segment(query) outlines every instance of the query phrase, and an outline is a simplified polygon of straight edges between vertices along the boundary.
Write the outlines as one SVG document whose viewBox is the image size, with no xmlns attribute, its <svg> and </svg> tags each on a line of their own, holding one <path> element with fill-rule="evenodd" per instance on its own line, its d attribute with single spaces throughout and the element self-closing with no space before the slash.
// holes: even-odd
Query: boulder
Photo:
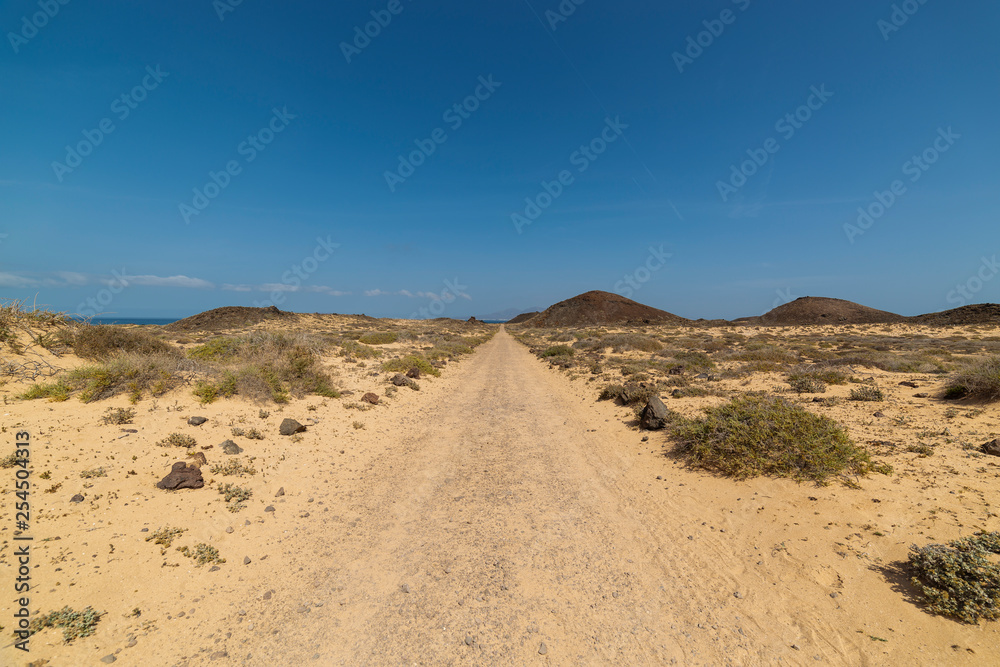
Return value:
<svg viewBox="0 0 1000 667">
<path fill-rule="evenodd" d="M 407 377 L 413 379 L 420 379 L 421 373 L 418 367 L 411 367 L 406 374 Z"/>
<path fill-rule="evenodd" d="M 647 404 L 643 410 L 640 419 L 640 425 L 643 429 L 652 430 L 662 429 L 666 425 L 669 414 L 668 410 L 660 398 L 652 395 L 648 400 Z"/>
<path fill-rule="evenodd" d="M 243 449 L 237 444 L 233 441 L 228 439 L 222 442 L 220 446 L 225 454 L 234 455 L 242 453 Z"/>
<path fill-rule="evenodd" d="M 379 401 L 379 397 L 375 394 L 371 392 L 367 392 L 361 399 L 361 400 L 368 403 L 372 405 L 378 405 Z"/>
<path fill-rule="evenodd" d="M 986 454 L 994 456 L 1000 456 L 1000 439 L 995 439 L 982 445 L 981 450 Z"/>
<path fill-rule="evenodd" d="M 208 421 L 208 419 L 200 416 L 193 416 L 188 419 L 187 424 L 195 426 L 199 426 L 203 424 Z"/>
<path fill-rule="evenodd" d="M 156 486 L 161 489 L 175 489 L 190 488 L 195 489 L 204 487 L 204 481 L 200 469 L 196 466 L 189 466 L 184 462 L 177 462 L 173 464 L 170 473 L 159 482 Z"/>
<path fill-rule="evenodd" d="M 279 429 L 280 435 L 287 436 L 306 431 L 305 426 L 293 419 L 289 418 L 285 418 L 280 425 Z"/>
<path fill-rule="evenodd" d="M 396 386 L 404 386 L 408 384 L 408 378 L 401 374 L 395 374 L 391 379 L 392 384 Z"/>
</svg>

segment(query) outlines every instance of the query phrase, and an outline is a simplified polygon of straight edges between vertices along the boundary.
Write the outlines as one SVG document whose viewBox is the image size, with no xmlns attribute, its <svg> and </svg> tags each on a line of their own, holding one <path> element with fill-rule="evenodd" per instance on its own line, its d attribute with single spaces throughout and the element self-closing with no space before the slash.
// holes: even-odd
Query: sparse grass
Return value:
<svg viewBox="0 0 1000 667">
<path fill-rule="evenodd" d="M 167 447 L 177 447 L 192 448 L 196 446 L 197 442 L 192 436 L 179 433 L 173 433 L 156 443 L 158 446 Z"/>
<path fill-rule="evenodd" d="M 556 345 L 549 348 L 542 352 L 541 357 L 545 358 L 548 357 L 569 357 L 574 355 L 575 351 L 570 347 L 566 345 Z"/>
<path fill-rule="evenodd" d="M 850 390 L 850 400 L 859 401 L 881 402 L 885 400 L 885 394 L 882 389 L 871 385 L 863 385 Z"/>
<path fill-rule="evenodd" d="M 132 424 L 135 416 L 135 409 L 131 408 L 108 408 L 102 418 L 102 422 L 106 425 L 117 425 Z"/>
<path fill-rule="evenodd" d="M 1000 554 L 1000 532 L 991 532 L 954 540 L 947 545 L 933 544 L 922 547 L 910 546 L 909 566 L 912 575 L 911 582 L 927 599 L 929 611 L 939 614 L 954 617 L 971 624 L 978 624 L 979 620 L 995 620 L 1000 618 L 1000 566 L 989 557 Z"/>
<path fill-rule="evenodd" d="M 232 435 L 237 437 L 241 436 L 249 439 L 264 440 L 265 436 L 258 430 L 254 428 L 245 429 L 241 427 L 233 427 L 231 430 Z"/>
<path fill-rule="evenodd" d="M 39 616 L 31 620 L 29 627 L 29 633 L 34 634 L 47 627 L 57 627 L 62 628 L 64 641 L 68 643 L 78 638 L 87 637 L 94 634 L 96 626 L 103 615 L 89 606 L 78 612 L 66 605 L 62 610 Z"/>
<path fill-rule="evenodd" d="M 229 459 L 223 464 L 217 464 L 212 466 L 210 470 L 211 474 L 219 474 L 225 476 L 233 476 L 237 475 L 241 476 L 245 474 L 253 476 L 258 472 L 252 467 L 251 462 L 245 464 L 241 461 L 237 459 Z"/>
<path fill-rule="evenodd" d="M 186 556 L 195 560 L 197 567 L 210 563 L 226 563 L 225 559 L 221 557 L 219 551 L 214 547 L 200 542 L 193 550 L 186 546 L 177 547 L 177 550 Z"/>
<path fill-rule="evenodd" d="M 645 403 L 650 397 L 659 394 L 659 387 L 647 385 L 643 386 L 636 384 L 609 384 L 602 389 L 599 395 L 599 400 L 613 400 L 617 401 L 623 405 L 632 405 Z"/>
<path fill-rule="evenodd" d="M 660 342 L 648 336 L 634 333 L 617 333 L 605 336 L 600 339 L 598 345 L 600 347 L 611 347 L 613 352 L 618 353 L 633 350 L 648 352 L 654 352 L 658 351 L 663 347 Z"/>
<path fill-rule="evenodd" d="M 182 528 L 178 528 L 164 527 L 158 529 L 145 538 L 146 542 L 152 541 L 156 544 L 164 547 L 169 548 L 174 540 L 188 529 Z"/>
<path fill-rule="evenodd" d="M 68 372 L 62 382 L 72 390 L 79 392 L 78 397 L 86 403 L 107 398 L 126 392 L 134 404 L 147 392 L 154 396 L 160 396 L 181 383 L 183 371 L 189 368 L 181 357 L 171 354 L 127 352 L 99 363 L 80 367 Z"/>
<path fill-rule="evenodd" d="M 849 378 L 847 374 L 835 368 L 821 367 L 814 366 L 795 371 L 790 374 L 788 378 L 790 382 L 797 379 L 803 378 L 816 380 L 828 385 L 842 385 L 847 384 Z"/>
<path fill-rule="evenodd" d="M 105 477 L 107 476 L 107 470 L 103 467 L 99 467 L 93 469 L 81 471 L 80 473 L 80 477 L 86 479 Z"/>
<path fill-rule="evenodd" d="M 994 355 L 974 364 L 957 374 L 947 385 L 945 389 L 945 398 L 953 399 L 968 398 L 991 402 L 1000 400 L 1000 355 Z"/>
<path fill-rule="evenodd" d="M 218 487 L 219 493 L 223 495 L 229 511 L 235 513 L 245 508 L 245 501 L 249 500 L 252 496 L 252 490 L 237 486 L 233 484 L 228 483 Z"/>
<path fill-rule="evenodd" d="M 362 335 L 358 340 L 359 343 L 370 345 L 382 345 L 394 343 L 398 340 L 398 334 L 394 332 L 370 332 Z"/>
<path fill-rule="evenodd" d="M 424 356 L 410 355 L 399 359 L 388 360 L 382 364 L 382 369 L 387 372 L 405 373 L 414 367 L 418 369 L 422 375 L 440 376 L 440 371 L 432 365 Z"/>
<path fill-rule="evenodd" d="M 363 429 L 365 428 L 365 424 L 359 421 L 354 421 L 352 424 L 353 428 L 357 430 Z"/>
<path fill-rule="evenodd" d="M 59 381 L 47 384 L 34 384 L 25 392 L 16 397 L 23 400 L 33 400 L 41 398 L 47 398 L 53 402 L 59 402 L 67 400 L 73 390 L 64 380 L 60 379 Z"/>
<path fill-rule="evenodd" d="M 812 377 L 801 377 L 789 377 L 788 382 L 794 392 L 801 393 L 824 393 L 826 390 L 826 384 L 820 380 Z"/>
<path fill-rule="evenodd" d="M 139 355 L 164 355 L 179 356 L 179 351 L 147 330 L 113 325 L 79 325 L 74 329 L 71 344 L 76 354 L 83 358 L 95 360 L 108 360 L 123 354 L 133 353 Z"/>
<path fill-rule="evenodd" d="M 673 431 L 680 445 L 679 451 L 690 463 L 739 479 L 765 475 L 823 482 L 832 475 L 845 472 L 863 474 L 871 471 L 888 472 L 888 466 L 872 464 L 869 454 L 851 441 L 845 429 L 830 418 L 813 414 L 780 398 L 749 393 L 724 405 L 706 409 L 704 418 L 682 419 Z"/>
<path fill-rule="evenodd" d="M 355 340 L 348 339 L 341 342 L 341 356 L 356 359 L 372 359 L 382 356 L 382 351 L 373 347 L 362 344 Z"/>
<path fill-rule="evenodd" d="M 26 459 L 17 456 L 16 452 L 0 459 L 0 468 L 9 469 L 19 465 L 21 461 L 25 461 Z"/>
</svg>

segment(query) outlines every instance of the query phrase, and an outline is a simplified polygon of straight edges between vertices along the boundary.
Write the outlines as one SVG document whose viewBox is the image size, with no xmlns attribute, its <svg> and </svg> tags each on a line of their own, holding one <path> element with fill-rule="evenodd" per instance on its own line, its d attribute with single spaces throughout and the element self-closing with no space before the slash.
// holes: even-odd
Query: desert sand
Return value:
<svg viewBox="0 0 1000 667">
<path fill-rule="evenodd" d="M 4 595 L 2 664 L 89 665 L 111 660 L 124 665 L 277 664 L 835 664 L 995 665 L 1000 658 L 998 623 L 964 624 L 925 612 L 901 569 L 909 547 L 999 528 L 993 502 L 1000 487 L 1000 462 L 961 446 L 997 437 L 1000 420 L 996 407 L 952 406 L 934 398 L 945 378 L 938 374 L 851 369 L 889 392 L 883 404 L 844 402 L 808 406 L 843 423 L 858 443 L 888 442 L 872 453 L 892 464 L 896 472 L 826 486 L 769 478 L 735 481 L 687 467 L 670 454 L 667 435 L 639 431 L 633 410 L 597 398 L 598 385 L 614 376 L 559 370 L 500 329 L 495 337 L 414 390 L 383 396 L 389 375 L 375 366 L 335 364 L 340 388 L 356 392 L 338 399 L 308 397 L 268 406 L 233 397 L 203 406 L 187 387 L 138 403 L 133 424 L 112 427 L 100 421 L 105 408 L 131 406 L 124 395 L 93 403 L 17 400 L 25 383 L 4 384 L 3 428 L 12 449 L 14 431 L 28 430 L 33 439 L 32 611 L 92 607 L 104 614 L 93 635 L 65 643 L 58 628 L 34 634 L 29 655 L 15 649 L 9 631 L 17 596 Z M 164 491 L 153 486 L 185 452 L 155 444 L 174 431 L 194 436 L 207 459 L 204 488 Z M 714 381 L 714 393 L 670 400 L 670 407 L 686 414 L 723 401 L 726 394 L 756 389 L 787 393 L 778 373 Z M 4 468 L 0 563 L 13 572 L 13 470 Z M 230 513 L 216 487 L 234 481 L 254 491 L 243 510 Z M 199 566 L 176 549 L 201 543 L 215 547 L 226 562 Z M 208 470 L 236 458 L 258 472 L 234 479 Z M 167 526 L 186 529 L 166 549 L 145 538 Z M 308 426 L 304 434 L 280 437 L 277 425 L 288 416 Z M 721 335 L 724 330 L 663 327 L 676 336 Z M 366 390 L 383 397 L 378 407 L 349 409 Z M 919 437 L 933 442 L 931 457 L 905 451 Z M 262 430 L 263 441 L 232 436 L 233 425 Z M 789 330 L 743 327 L 740 334 L 787 335 Z M 913 324 L 874 326 L 871 331 L 915 332 Z M 933 329 L 934 338 L 976 335 L 964 330 Z M 224 456 L 218 445 L 230 438 L 244 453 Z M 831 386 L 825 396 L 847 395 L 848 386 Z M 102 467 L 107 476 L 83 478 L 80 473 Z M 186 423 L 192 415 L 208 418 L 200 427 Z M 303 315 L 298 328 L 320 323 Z M 61 366 L 81 363 L 64 354 Z"/>
</svg>

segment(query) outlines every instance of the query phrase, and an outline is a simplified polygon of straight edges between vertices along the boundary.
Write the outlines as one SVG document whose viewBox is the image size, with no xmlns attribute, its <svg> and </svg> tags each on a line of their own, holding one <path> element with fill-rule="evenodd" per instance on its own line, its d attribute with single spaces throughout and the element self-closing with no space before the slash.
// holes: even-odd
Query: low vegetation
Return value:
<svg viewBox="0 0 1000 667">
<path fill-rule="evenodd" d="M 229 459 L 226 463 L 213 465 L 209 471 L 213 474 L 219 474 L 225 476 L 231 476 L 254 475 L 258 472 L 252 466 L 252 462 L 244 463 L 238 459 Z"/>
<path fill-rule="evenodd" d="M 178 433 L 173 433 L 156 443 L 158 446 L 167 447 L 177 447 L 192 448 L 197 445 L 196 439 L 189 435 Z"/>
<path fill-rule="evenodd" d="M 106 425 L 117 425 L 132 424 L 136 413 L 134 408 L 108 408 L 102 416 L 102 422 Z"/>
<path fill-rule="evenodd" d="M 192 549 L 186 546 L 177 547 L 177 551 L 188 557 L 194 559 L 197 567 L 211 563 L 225 563 L 226 561 L 215 547 L 203 543 L 199 543 Z"/>
<path fill-rule="evenodd" d="M 396 332 L 373 332 L 361 335 L 357 342 L 368 345 L 384 345 L 394 343 L 400 338 Z"/>
<path fill-rule="evenodd" d="M 951 399 L 969 398 L 976 400 L 991 402 L 1000 400 L 1000 355 L 994 355 L 975 363 L 959 373 L 949 381 L 945 389 L 945 397 Z"/>
<path fill-rule="evenodd" d="M 424 357 L 419 355 L 409 355 L 403 358 L 388 360 L 382 364 L 382 369 L 387 372 L 401 373 L 405 373 L 412 368 L 417 368 L 422 375 L 440 376 L 440 371 L 430 363 L 430 361 Z"/>
<path fill-rule="evenodd" d="M 909 567 L 912 575 L 911 582 L 923 595 L 931 612 L 960 619 L 966 623 L 977 624 L 979 620 L 995 620 L 1000 618 L 1000 568 L 994 556 L 1000 555 L 1000 532 L 990 532 L 954 540 L 947 545 L 933 544 L 922 547 L 910 546 Z"/>
<path fill-rule="evenodd" d="M 68 643 L 76 639 L 90 636 L 94 634 L 97 625 L 103 615 L 89 606 L 81 611 L 75 611 L 66 605 L 62 610 L 40 615 L 31 620 L 29 627 L 29 633 L 34 634 L 45 628 L 52 627 L 62 628 L 64 641 Z"/>
<path fill-rule="evenodd" d="M 873 385 L 863 385 L 850 390 L 850 399 L 856 401 L 861 401 L 880 402 L 885 400 L 885 394 L 883 390 Z"/>
<path fill-rule="evenodd" d="M 252 497 L 252 490 L 237 486 L 233 484 L 228 483 L 218 487 L 219 493 L 223 495 L 229 511 L 234 513 L 239 511 L 246 507 L 245 502 Z"/>
</svg>

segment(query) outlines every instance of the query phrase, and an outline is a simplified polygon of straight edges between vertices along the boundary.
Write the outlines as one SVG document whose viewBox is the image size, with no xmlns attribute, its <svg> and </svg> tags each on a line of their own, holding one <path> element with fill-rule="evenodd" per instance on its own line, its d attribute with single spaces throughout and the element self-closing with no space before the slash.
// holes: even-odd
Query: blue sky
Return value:
<svg viewBox="0 0 1000 667">
<path fill-rule="evenodd" d="M 444 3 L 427 0 L 283 4 L 266 0 L 175 2 L 14 0 L 0 8 L 0 63 L 6 102 L 0 109 L 0 294 L 65 310 L 132 316 L 183 316 L 222 305 L 267 305 L 303 312 L 364 313 L 379 316 L 482 316 L 502 309 L 544 306 L 591 289 L 606 289 L 690 318 L 753 316 L 795 296 L 834 296 L 909 315 L 1000 299 L 998 214 L 1000 6 L 987 0 L 811 3 L 746 0 L 687 3 L 518 0 L 489 3 Z"/>
</svg>

